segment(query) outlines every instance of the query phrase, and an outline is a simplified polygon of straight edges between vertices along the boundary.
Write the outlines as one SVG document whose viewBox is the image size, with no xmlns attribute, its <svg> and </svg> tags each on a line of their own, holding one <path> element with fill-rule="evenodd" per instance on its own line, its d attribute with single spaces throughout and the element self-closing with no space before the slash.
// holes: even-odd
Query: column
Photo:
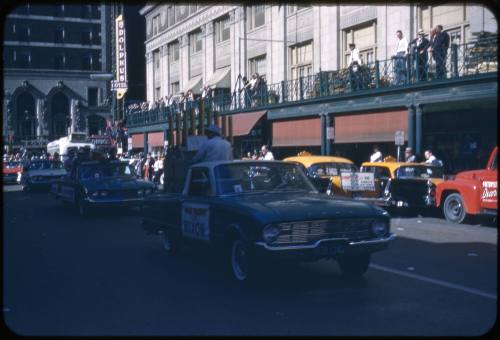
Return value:
<svg viewBox="0 0 500 340">
<path fill-rule="evenodd" d="M 320 114 L 320 118 L 321 122 L 320 126 L 321 130 L 321 151 L 321 155 L 325 155 L 326 153 L 326 118 L 325 114 Z"/>
<path fill-rule="evenodd" d="M 146 100 L 149 101 L 153 101 L 154 99 L 154 88 L 153 69 L 154 65 L 153 62 L 152 53 L 148 52 L 146 55 Z M 113 92 L 113 97 L 116 98 L 116 94 L 117 93 Z"/>
<path fill-rule="evenodd" d="M 421 155 L 422 149 L 422 113 L 423 115 L 422 107 L 419 103 L 417 106 L 416 104 L 415 129 L 415 133 L 416 147 L 415 154 L 420 155 Z"/>
<path fill-rule="evenodd" d="M 44 100 L 42 99 L 37 99 L 36 102 L 36 109 L 37 125 L 36 134 L 37 138 L 38 138 L 44 135 L 43 127 L 44 127 L 43 117 L 44 113 L 43 114 L 44 108 Z"/>
<path fill-rule="evenodd" d="M 204 44 L 202 50 L 204 54 L 204 58 L 202 74 L 203 76 L 203 83 L 206 83 L 209 78 L 213 75 L 214 71 L 214 35 L 213 22 L 211 21 L 204 26 L 204 41 L 203 39 Z"/>
<path fill-rule="evenodd" d="M 188 81 L 189 81 L 189 38 L 187 34 L 180 37 L 180 44 L 179 48 L 180 58 L 179 62 L 180 66 L 180 72 L 179 76 L 180 80 L 180 92 L 184 91 Z"/>
<path fill-rule="evenodd" d="M 413 148 L 411 149 L 415 149 L 414 139 L 415 127 L 415 111 L 413 106 L 409 104 L 408 109 L 408 115 L 407 120 L 408 118 L 407 129 L 407 146 Z"/>
<path fill-rule="evenodd" d="M 170 83 L 168 59 L 169 58 L 168 47 L 169 46 L 165 45 L 160 48 L 161 62 L 161 95 L 164 96 L 168 95 L 169 90 L 168 85 Z"/>
<path fill-rule="evenodd" d="M 144 154 L 147 155 L 148 151 L 148 133 L 146 132 L 142 133 L 144 134 L 144 143 L 143 141 Z"/>
<path fill-rule="evenodd" d="M 331 139 L 328 139 L 327 129 L 330 127 L 331 127 L 331 118 L 329 114 L 327 112 L 325 115 L 325 136 L 326 150 L 325 148 L 326 155 L 330 156 L 331 154 Z"/>
</svg>

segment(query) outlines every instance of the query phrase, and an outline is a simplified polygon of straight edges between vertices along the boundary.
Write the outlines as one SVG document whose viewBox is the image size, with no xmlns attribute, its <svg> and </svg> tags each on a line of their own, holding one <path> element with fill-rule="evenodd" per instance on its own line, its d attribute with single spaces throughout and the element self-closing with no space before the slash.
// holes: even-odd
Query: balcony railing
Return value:
<svg viewBox="0 0 500 340">
<path fill-rule="evenodd" d="M 206 112 L 228 113 L 252 109 L 267 108 L 286 103 L 298 103 L 317 98 L 323 98 L 355 93 L 366 93 L 375 89 L 402 87 L 438 81 L 443 81 L 487 73 L 496 73 L 498 60 L 497 39 L 493 38 L 459 45 L 453 43 L 448 50 L 446 56 L 441 62 L 438 55 L 431 57 L 427 60 L 419 59 L 413 48 L 406 58 L 392 58 L 384 60 L 379 60 L 360 66 L 357 70 L 348 68 L 332 71 L 321 71 L 316 74 L 291 80 L 268 85 L 264 82 L 254 91 L 238 89 L 231 94 L 216 91 L 212 97 L 181 103 L 174 102 L 172 105 L 159 107 L 149 110 L 142 110 L 129 111 L 127 117 L 127 127 L 135 127 L 168 122 L 169 114 L 183 113 L 193 109 L 198 113 L 202 108 Z"/>
</svg>

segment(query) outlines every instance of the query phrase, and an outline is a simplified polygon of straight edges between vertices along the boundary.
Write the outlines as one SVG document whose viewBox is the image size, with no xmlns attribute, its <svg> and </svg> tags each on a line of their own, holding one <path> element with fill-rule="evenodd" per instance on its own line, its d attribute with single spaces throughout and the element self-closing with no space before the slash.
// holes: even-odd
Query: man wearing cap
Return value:
<svg viewBox="0 0 500 340">
<path fill-rule="evenodd" d="M 191 162 L 194 163 L 213 161 L 232 160 L 233 158 L 231 145 L 228 141 L 224 139 L 220 136 L 221 132 L 219 127 L 213 124 L 205 128 L 205 133 L 208 139 L 200 148 L 197 153 L 193 158 Z"/>
<path fill-rule="evenodd" d="M 407 147 L 405 150 L 405 162 L 412 163 L 416 162 L 416 157 L 413 153 L 413 149 L 411 147 Z"/>
<path fill-rule="evenodd" d="M 349 72 L 351 81 L 351 89 L 356 90 L 362 86 L 359 75 L 362 62 L 359 55 L 359 50 L 354 43 L 350 43 L 349 48 L 351 52 L 349 56 L 348 63 Z"/>
<path fill-rule="evenodd" d="M 419 81 L 427 79 L 428 52 L 427 49 L 429 48 L 430 44 L 429 40 L 425 36 L 423 29 L 418 29 L 418 36 L 415 40 L 416 56 L 416 66 L 418 74 L 418 79 Z"/>
</svg>

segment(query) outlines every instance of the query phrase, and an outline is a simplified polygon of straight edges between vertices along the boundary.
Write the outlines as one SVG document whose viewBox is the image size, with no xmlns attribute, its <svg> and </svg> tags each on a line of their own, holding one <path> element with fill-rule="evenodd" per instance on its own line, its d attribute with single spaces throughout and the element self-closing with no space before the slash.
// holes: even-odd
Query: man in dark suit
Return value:
<svg viewBox="0 0 500 340">
<path fill-rule="evenodd" d="M 430 45 L 429 40 L 425 36 L 423 29 L 418 29 L 418 36 L 412 43 L 414 44 L 416 63 L 416 67 L 418 75 L 418 79 L 419 81 L 427 79 L 428 59 L 428 49 Z"/>
<path fill-rule="evenodd" d="M 431 44 L 430 50 L 436 63 L 436 79 L 446 78 L 446 60 L 447 52 L 450 42 L 450 38 L 448 34 L 443 29 L 442 25 L 436 25 L 436 35 Z"/>
</svg>

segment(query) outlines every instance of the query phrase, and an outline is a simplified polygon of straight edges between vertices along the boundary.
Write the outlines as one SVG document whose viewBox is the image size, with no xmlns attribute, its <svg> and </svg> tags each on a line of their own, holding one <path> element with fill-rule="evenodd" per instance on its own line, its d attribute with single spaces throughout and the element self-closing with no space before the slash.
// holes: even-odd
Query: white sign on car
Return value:
<svg viewBox="0 0 500 340">
<path fill-rule="evenodd" d="M 202 204 L 196 203 L 186 202 L 182 204 L 182 232 L 184 236 L 208 241 L 210 236 L 209 219 L 209 204 Z"/>
<path fill-rule="evenodd" d="M 343 191 L 375 191 L 374 174 L 370 172 L 341 172 L 341 183 Z"/>
</svg>

